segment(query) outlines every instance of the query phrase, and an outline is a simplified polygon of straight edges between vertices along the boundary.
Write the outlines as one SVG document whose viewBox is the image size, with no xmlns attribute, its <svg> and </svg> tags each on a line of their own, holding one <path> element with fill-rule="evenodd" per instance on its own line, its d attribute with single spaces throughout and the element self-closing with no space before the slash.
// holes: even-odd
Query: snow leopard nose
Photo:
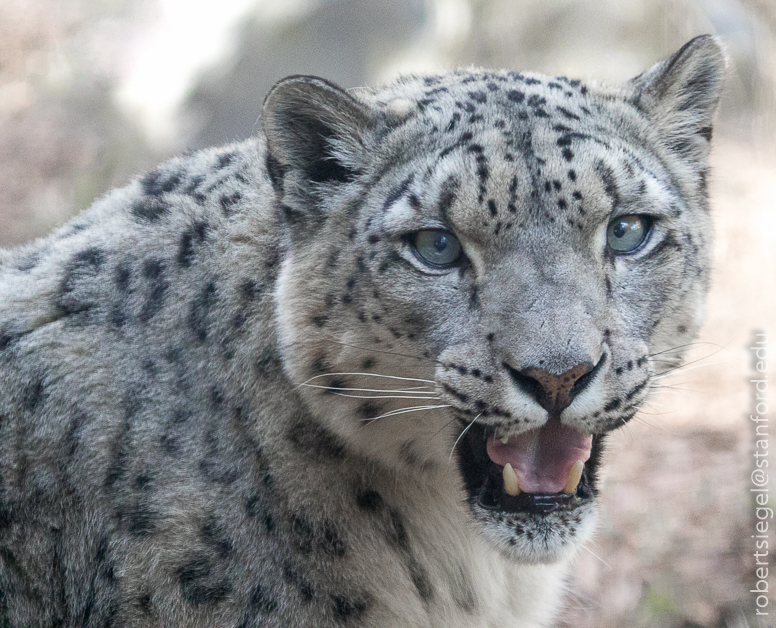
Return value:
<svg viewBox="0 0 776 628">
<path fill-rule="evenodd" d="M 581 362 L 562 373 L 557 375 L 539 367 L 532 366 L 517 370 L 505 364 L 513 380 L 520 389 L 531 397 L 553 416 L 557 416 L 570 405 L 575 396 L 579 394 L 590 382 L 603 363 L 606 356 L 603 356 L 595 366 L 590 362 Z"/>
</svg>

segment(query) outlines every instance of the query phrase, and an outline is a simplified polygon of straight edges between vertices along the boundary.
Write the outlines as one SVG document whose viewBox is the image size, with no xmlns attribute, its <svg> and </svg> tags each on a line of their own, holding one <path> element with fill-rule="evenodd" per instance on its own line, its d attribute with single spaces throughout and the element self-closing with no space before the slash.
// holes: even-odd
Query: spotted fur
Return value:
<svg viewBox="0 0 776 628">
<path fill-rule="evenodd" d="M 399 627 L 547 626 L 558 608 L 569 562 L 594 525 L 595 504 L 533 516 L 488 511 L 467 494 L 462 464 L 471 440 L 456 440 L 466 427 L 504 436 L 544 425 L 549 415 L 513 373 L 532 366 L 558 375 L 585 361 L 603 365 L 592 381 L 561 415 L 563 423 L 595 434 L 596 443 L 632 417 L 648 395 L 656 373 L 674 364 L 697 331 L 709 278 L 710 225 L 706 188 L 711 120 L 725 64 L 717 42 L 704 36 L 621 87 L 607 88 L 529 73 L 471 70 L 404 78 L 386 87 L 349 93 L 319 78 L 289 77 L 273 88 L 264 105 L 261 137 L 177 158 L 110 195 L 46 238 L 0 256 L 0 624 L 14 626 L 352 626 Z M 460 239 L 467 257 L 453 270 L 426 267 L 412 249 L 411 234 L 429 228 L 447 228 Z M 650 240 L 634 255 L 616 256 L 606 251 L 606 226 L 612 216 L 647 212 L 657 217 Z"/>
</svg>

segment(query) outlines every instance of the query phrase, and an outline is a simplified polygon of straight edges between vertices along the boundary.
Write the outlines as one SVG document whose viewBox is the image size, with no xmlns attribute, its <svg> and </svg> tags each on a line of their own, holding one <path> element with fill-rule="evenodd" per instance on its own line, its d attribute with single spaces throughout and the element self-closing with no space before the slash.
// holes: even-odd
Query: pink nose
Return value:
<svg viewBox="0 0 776 628">
<path fill-rule="evenodd" d="M 574 397 L 591 381 L 594 368 L 593 364 L 589 362 L 583 362 L 558 375 L 549 372 L 539 367 L 528 367 L 518 370 L 512 368 L 508 369 L 513 379 L 520 389 L 530 395 L 546 410 L 551 414 L 557 416 L 570 405 Z"/>
</svg>

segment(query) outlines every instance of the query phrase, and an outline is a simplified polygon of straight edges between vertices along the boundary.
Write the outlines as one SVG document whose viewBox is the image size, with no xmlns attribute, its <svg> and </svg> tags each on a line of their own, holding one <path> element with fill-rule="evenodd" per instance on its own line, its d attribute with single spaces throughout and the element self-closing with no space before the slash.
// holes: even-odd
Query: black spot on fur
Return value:
<svg viewBox="0 0 776 628">
<path fill-rule="evenodd" d="M 160 516 L 158 512 L 151 508 L 145 499 L 138 499 L 133 502 L 119 509 L 116 514 L 119 525 L 125 528 L 132 536 L 139 537 L 144 537 L 154 532 L 155 528 Z"/>
<path fill-rule="evenodd" d="M 359 620 L 367 611 L 371 603 L 369 597 L 363 596 L 357 598 L 347 597 L 343 595 L 332 595 L 333 608 L 335 617 L 340 621 Z"/>
<path fill-rule="evenodd" d="M 223 559 L 229 556 L 233 551 L 233 543 L 226 535 L 224 531 L 220 528 L 214 516 L 210 516 L 202 525 L 201 530 L 201 535 L 205 543 L 214 549 L 219 557 Z"/>
<path fill-rule="evenodd" d="M 466 612 L 471 612 L 476 608 L 477 603 L 474 585 L 468 573 L 460 564 L 450 575 L 451 589 L 452 596 L 457 606 Z"/>
<path fill-rule="evenodd" d="M 448 220 L 448 212 L 456 198 L 458 186 L 457 180 L 451 176 L 444 181 L 441 187 L 439 201 L 437 205 L 437 209 L 444 220 Z"/>
<path fill-rule="evenodd" d="M 225 168 L 231 164 L 234 160 L 236 156 L 236 152 L 228 152 L 222 154 L 218 156 L 217 165 L 219 169 Z"/>
<path fill-rule="evenodd" d="M 262 521 L 265 529 L 268 534 L 274 533 L 276 526 L 275 521 L 267 506 L 263 497 L 257 494 L 253 494 L 246 502 L 245 508 L 247 516 L 251 518 L 257 518 Z M 272 478 L 271 474 L 264 477 Z"/>
<path fill-rule="evenodd" d="M 408 561 L 408 567 L 411 579 L 421 600 L 428 604 L 433 598 L 433 590 L 427 573 L 417 560 L 411 559 L 413 560 Z"/>
<path fill-rule="evenodd" d="M 232 588 L 227 579 L 214 577 L 214 567 L 207 556 L 199 554 L 194 556 L 186 563 L 177 568 L 177 572 L 182 596 L 184 600 L 193 605 L 211 605 L 216 604 L 222 600 L 231 592 Z"/>
<path fill-rule="evenodd" d="M 469 297 L 469 306 L 471 310 L 479 306 L 478 288 L 476 285 L 472 287 Z"/>
<path fill-rule="evenodd" d="M 557 109 L 560 112 L 566 117 L 570 119 L 576 120 L 580 120 L 580 117 L 567 109 L 561 106 L 558 106 Z"/>
<path fill-rule="evenodd" d="M 376 512 L 382 509 L 384 503 L 380 494 L 376 491 L 369 489 L 357 491 L 356 498 L 356 503 L 360 509 L 370 512 Z"/>
<path fill-rule="evenodd" d="M 43 381 L 40 377 L 36 377 L 27 387 L 25 392 L 24 405 L 28 411 L 33 412 L 41 405 L 45 397 L 44 390 L 44 385 Z"/>
<path fill-rule="evenodd" d="M 177 263 L 184 268 L 190 266 L 195 254 L 195 245 L 203 243 L 206 238 L 209 225 L 203 221 L 198 221 L 184 231 L 180 239 L 177 259 Z"/>
<path fill-rule="evenodd" d="M 620 203 L 621 199 L 615 180 L 615 175 L 611 168 L 607 166 L 604 162 L 599 160 L 596 164 L 596 171 L 600 177 L 604 186 L 604 191 L 610 198 L 612 202 L 612 209 L 616 208 Z"/>
<path fill-rule="evenodd" d="M 346 450 L 339 437 L 309 417 L 305 417 L 294 424 L 288 432 L 288 438 L 295 447 L 318 461 L 342 460 L 345 456 Z"/>
<path fill-rule="evenodd" d="M 238 191 L 236 191 L 231 194 L 224 194 L 220 196 L 219 200 L 220 206 L 222 211 L 225 216 L 229 216 L 234 206 L 242 199 L 242 194 Z"/>
<path fill-rule="evenodd" d="M 15 266 L 16 270 L 23 272 L 28 272 L 34 268 L 38 263 L 41 256 L 37 253 L 31 253 L 24 256 L 16 261 Z"/>
<path fill-rule="evenodd" d="M 401 516 L 397 510 L 391 510 L 389 514 L 388 529 L 388 538 L 390 542 L 403 551 L 410 551 L 409 538 Z"/>
<path fill-rule="evenodd" d="M 122 262 L 116 266 L 114 273 L 114 282 L 118 291 L 124 293 L 128 291 L 131 279 L 131 267 L 129 263 L 125 262 Z"/>
<path fill-rule="evenodd" d="M 144 303 L 139 316 L 141 322 L 147 322 L 163 308 L 165 297 L 169 284 L 164 275 L 164 264 L 161 260 L 154 258 L 149 258 L 143 264 L 142 271 L 143 277 L 149 282 L 149 288 L 146 301 Z"/>
<path fill-rule="evenodd" d="M 238 287 L 238 293 L 239 293 L 241 302 L 245 304 L 251 303 L 261 293 L 261 289 L 253 279 L 248 278 L 241 281 Z"/>
<path fill-rule="evenodd" d="M 156 170 L 149 173 L 141 179 L 140 183 L 144 194 L 152 197 L 161 196 L 162 194 L 174 191 L 181 182 L 180 174 L 176 172 L 164 172 Z"/>
<path fill-rule="evenodd" d="M 543 97 L 536 94 L 534 94 L 529 97 L 527 102 L 528 106 L 533 107 L 538 107 L 546 105 L 546 98 Z"/>
<path fill-rule="evenodd" d="M 258 613 L 267 614 L 271 614 L 277 609 L 278 605 L 276 594 L 266 585 L 259 584 L 255 587 L 251 596 L 250 603 L 251 609 Z"/>
<path fill-rule="evenodd" d="M 141 612 L 147 615 L 151 613 L 152 609 L 151 602 L 151 594 L 148 592 L 146 592 L 138 596 L 137 601 L 138 606 Z"/>
<path fill-rule="evenodd" d="M 105 253 L 101 248 L 91 247 L 75 254 L 66 264 L 63 270 L 63 276 L 60 282 L 54 301 L 56 309 L 64 315 L 71 315 L 86 312 L 96 305 L 88 295 L 83 294 L 82 286 L 87 285 L 92 282 L 99 274 L 105 259 Z"/>
<path fill-rule="evenodd" d="M 513 102 L 518 103 L 522 103 L 525 99 L 525 94 L 518 90 L 510 90 L 506 92 L 506 94 L 508 99 Z"/>
<path fill-rule="evenodd" d="M 649 379 L 645 379 L 630 390 L 626 395 L 625 400 L 629 401 L 635 397 L 640 391 L 644 389 L 649 382 Z"/>
<path fill-rule="evenodd" d="M 286 581 L 293 585 L 299 593 L 303 601 L 309 602 L 315 597 L 315 591 L 308 579 L 304 577 L 300 568 L 290 562 L 286 562 L 283 566 L 283 575 Z"/>
<path fill-rule="evenodd" d="M 201 343 L 206 341 L 208 333 L 208 315 L 211 308 L 215 303 L 216 299 L 216 288 L 215 284 L 212 280 L 200 291 L 191 304 L 188 320 L 189 326 L 197 340 Z"/>
<path fill-rule="evenodd" d="M 331 521 L 327 520 L 323 522 L 322 529 L 316 543 L 323 551 L 326 554 L 333 557 L 340 558 L 346 554 L 347 548 L 339 533 L 334 525 Z"/>
<path fill-rule="evenodd" d="M 148 222 L 155 222 L 161 219 L 164 215 L 168 213 L 170 209 L 170 204 L 155 197 L 144 197 L 134 202 L 132 208 L 133 215 L 139 219 Z"/>
<path fill-rule="evenodd" d="M 359 412 L 362 418 L 366 420 L 371 420 L 378 416 L 380 412 L 380 406 L 372 402 L 368 401 L 359 406 Z"/>
<path fill-rule="evenodd" d="M 406 193 L 414 179 L 414 174 L 410 174 L 407 178 L 402 181 L 401 184 L 396 187 L 389 192 L 383 205 L 383 210 L 386 210 Z"/>
</svg>

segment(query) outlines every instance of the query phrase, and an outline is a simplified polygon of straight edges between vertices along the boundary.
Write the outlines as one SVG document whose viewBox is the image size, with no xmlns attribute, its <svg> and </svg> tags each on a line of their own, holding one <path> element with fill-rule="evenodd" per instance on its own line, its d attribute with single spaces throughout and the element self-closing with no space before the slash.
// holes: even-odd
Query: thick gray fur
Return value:
<svg viewBox="0 0 776 628">
<path fill-rule="evenodd" d="M 703 36 L 635 79 L 614 89 L 527 73 L 471 70 L 404 78 L 383 88 L 348 93 L 320 79 L 293 76 L 278 83 L 265 101 L 262 135 L 241 143 L 182 156 L 105 197 L 45 239 L 0 254 L 0 625 L 20 627 L 84 626 L 279 627 L 314 626 L 433 627 L 547 627 L 560 607 L 569 561 L 594 528 L 594 504 L 571 517 L 500 518 L 467 501 L 452 444 L 472 417 L 501 436 L 519 433 L 547 422 L 546 411 L 514 385 L 505 367 L 541 366 L 554 374 L 607 354 L 606 368 L 562 414 L 562 422 L 599 436 L 631 419 L 653 387 L 655 375 L 675 365 L 700 326 L 709 277 L 711 228 L 706 188 L 712 115 L 720 90 L 725 60 L 715 39 Z M 453 229 L 470 263 L 449 273 L 424 267 L 407 239 L 421 228 Z M 605 229 L 612 216 L 645 213 L 657 217 L 649 242 L 633 256 L 607 253 Z M 391 415 L 391 410 L 419 406 L 445 406 Z"/>
</svg>

